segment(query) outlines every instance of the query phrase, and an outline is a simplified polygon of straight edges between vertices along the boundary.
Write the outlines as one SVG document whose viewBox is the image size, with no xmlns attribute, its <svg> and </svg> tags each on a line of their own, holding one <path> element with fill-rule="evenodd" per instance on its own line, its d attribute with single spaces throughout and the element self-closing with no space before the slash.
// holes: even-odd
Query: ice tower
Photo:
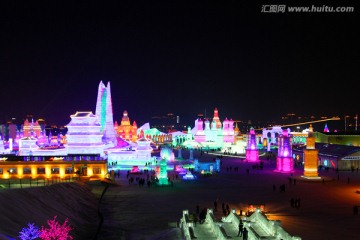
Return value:
<svg viewBox="0 0 360 240">
<path fill-rule="evenodd" d="M 216 107 L 214 110 L 214 114 L 213 121 L 216 122 L 216 128 L 219 129 L 220 129 L 222 125 L 220 121 L 220 119 L 218 114 L 218 110 Z"/>
<path fill-rule="evenodd" d="M 329 132 L 329 130 L 327 125 L 326 123 L 323 131 L 324 132 Z"/>
<path fill-rule="evenodd" d="M 276 162 L 276 172 L 284 172 L 282 173 L 294 172 L 294 163 L 292 157 L 292 140 L 291 136 L 288 132 L 288 131 L 284 129 L 282 133 L 279 137 L 278 150 L 278 154 Z"/>
<path fill-rule="evenodd" d="M 252 126 L 248 135 L 247 145 L 246 152 L 246 160 L 252 162 L 258 161 L 259 159 L 258 149 L 257 147 L 256 136 L 255 131 L 253 127 Z"/>
<path fill-rule="evenodd" d="M 111 97 L 110 82 L 107 83 L 106 87 L 102 81 L 101 80 L 98 89 L 98 93 L 96 107 L 95 115 L 98 117 L 99 122 L 101 126 L 101 133 L 103 133 L 104 134 L 103 139 L 104 143 L 107 144 L 111 142 L 115 145 L 117 145 L 116 132 L 114 127 L 113 116 L 112 102 Z"/>
<path fill-rule="evenodd" d="M 315 137 L 313 131 L 312 125 L 310 125 L 308 133 L 308 136 L 306 140 L 306 150 L 305 148 L 303 152 L 304 154 L 304 173 L 303 177 L 313 179 L 321 179 L 318 175 L 318 149 L 315 149 Z"/>
</svg>

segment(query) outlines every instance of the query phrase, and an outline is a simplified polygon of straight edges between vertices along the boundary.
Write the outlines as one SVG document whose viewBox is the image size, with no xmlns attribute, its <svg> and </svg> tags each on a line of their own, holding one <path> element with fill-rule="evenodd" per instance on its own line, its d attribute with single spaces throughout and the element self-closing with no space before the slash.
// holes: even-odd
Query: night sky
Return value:
<svg viewBox="0 0 360 240">
<path fill-rule="evenodd" d="M 1 91 L 0 118 L 2 122 L 14 117 L 22 120 L 28 113 L 37 118 L 44 118 L 48 124 L 69 124 L 70 115 L 78 111 L 95 111 L 98 85 L 100 81 L 111 84 L 114 119 L 120 122 L 123 111 L 127 109 L 131 121 L 135 120 L 139 124 L 151 121 L 151 117 L 174 113 L 184 122 L 193 123 L 199 113 L 206 113 L 211 118 L 215 106 L 219 111 L 220 119 L 229 118 L 246 121 L 278 120 L 287 113 L 294 113 L 298 116 L 354 116 L 359 112 L 359 30 L 357 9 L 352 13 L 261 13 L 263 3 L 238 1 L 119 1 L 20 1 L 2 1 L 0 5 L 0 69 Z M 273 1 L 265 4 L 283 4 L 295 6 L 322 5 L 319 1 L 308 2 L 300 1 Z M 327 2 L 327 6 L 354 6 L 354 1 Z"/>
</svg>

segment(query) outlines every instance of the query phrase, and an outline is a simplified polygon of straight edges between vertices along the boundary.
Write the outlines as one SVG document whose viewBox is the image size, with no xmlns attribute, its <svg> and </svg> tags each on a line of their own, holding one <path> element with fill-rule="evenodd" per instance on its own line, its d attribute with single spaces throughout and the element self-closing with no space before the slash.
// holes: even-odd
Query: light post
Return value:
<svg viewBox="0 0 360 240">
<path fill-rule="evenodd" d="M 357 132 L 358 118 L 358 114 L 356 114 L 355 119 L 356 120 L 355 123 L 355 131 Z"/>
<path fill-rule="evenodd" d="M 344 116 L 345 130 L 346 133 L 347 129 L 346 119 L 350 116 L 346 115 Z"/>
</svg>

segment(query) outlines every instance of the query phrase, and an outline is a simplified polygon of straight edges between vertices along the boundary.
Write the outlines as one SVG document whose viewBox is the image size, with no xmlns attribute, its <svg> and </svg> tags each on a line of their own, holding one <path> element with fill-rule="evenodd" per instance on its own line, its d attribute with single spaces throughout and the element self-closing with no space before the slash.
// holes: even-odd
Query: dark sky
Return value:
<svg viewBox="0 0 360 240">
<path fill-rule="evenodd" d="M 48 123 L 67 124 L 70 120 L 70 115 L 78 111 L 95 111 L 97 91 L 100 80 L 111 83 L 114 119 L 120 121 L 123 111 L 127 109 L 131 121 L 136 120 L 139 124 L 151 121 L 151 116 L 162 115 L 172 112 L 183 120 L 193 122 L 199 113 L 206 111 L 211 115 L 216 106 L 219 110 L 220 118 L 257 121 L 276 120 L 287 113 L 294 113 L 298 116 L 335 116 L 354 115 L 359 113 L 359 30 L 357 9 L 352 13 L 261 13 L 262 4 L 285 4 L 289 6 L 300 6 L 323 5 L 318 1 L 309 2 L 275 1 L 264 3 L 236 1 L 111 1 L 2 1 L 0 5 L 0 78 L 1 82 L 0 115 L 2 121 L 15 117 L 22 119 L 28 114 L 33 114 L 35 118 L 44 118 Z M 354 6 L 354 1 L 326 2 L 327 6 Z"/>
</svg>

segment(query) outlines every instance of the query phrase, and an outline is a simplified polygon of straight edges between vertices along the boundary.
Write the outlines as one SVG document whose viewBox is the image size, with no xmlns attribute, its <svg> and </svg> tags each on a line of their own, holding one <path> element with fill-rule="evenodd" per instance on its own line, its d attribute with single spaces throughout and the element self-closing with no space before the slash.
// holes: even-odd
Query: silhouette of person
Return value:
<svg viewBox="0 0 360 240">
<path fill-rule="evenodd" d="M 291 198 L 290 203 L 291 207 L 294 207 L 295 205 L 295 199 L 293 198 Z"/>
<path fill-rule="evenodd" d="M 198 217 L 197 214 L 194 214 L 193 216 L 194 224 L 195 228 L 198 221 Z"/>
<path fill-rule="evenodd" d="M 239 226 L 237 227 L 239 227 L 238 231 L 238 235 L 236 236 L 242 236 L 243 230 L 243 223 L 241 219 L 240 218 Z"/>
<path fill-rule="evenodd" d="M 243 240 L 248 240 L 248 231 L 245 227 L 243 230 Z"/>
<path fill-rule="evenodd" d="M 353 214 L 356 215 L 358 215 L 358 206 L 354 206 L 353 210 Z"/>
<path fill-rule="evenodd" d="M 208 209 L 204 208 L 203 209 L 200 214 L 199 217 L 199 223 L 202 224 L 204 223 L 206 218 L 207 210 Z"/>
</svg>

